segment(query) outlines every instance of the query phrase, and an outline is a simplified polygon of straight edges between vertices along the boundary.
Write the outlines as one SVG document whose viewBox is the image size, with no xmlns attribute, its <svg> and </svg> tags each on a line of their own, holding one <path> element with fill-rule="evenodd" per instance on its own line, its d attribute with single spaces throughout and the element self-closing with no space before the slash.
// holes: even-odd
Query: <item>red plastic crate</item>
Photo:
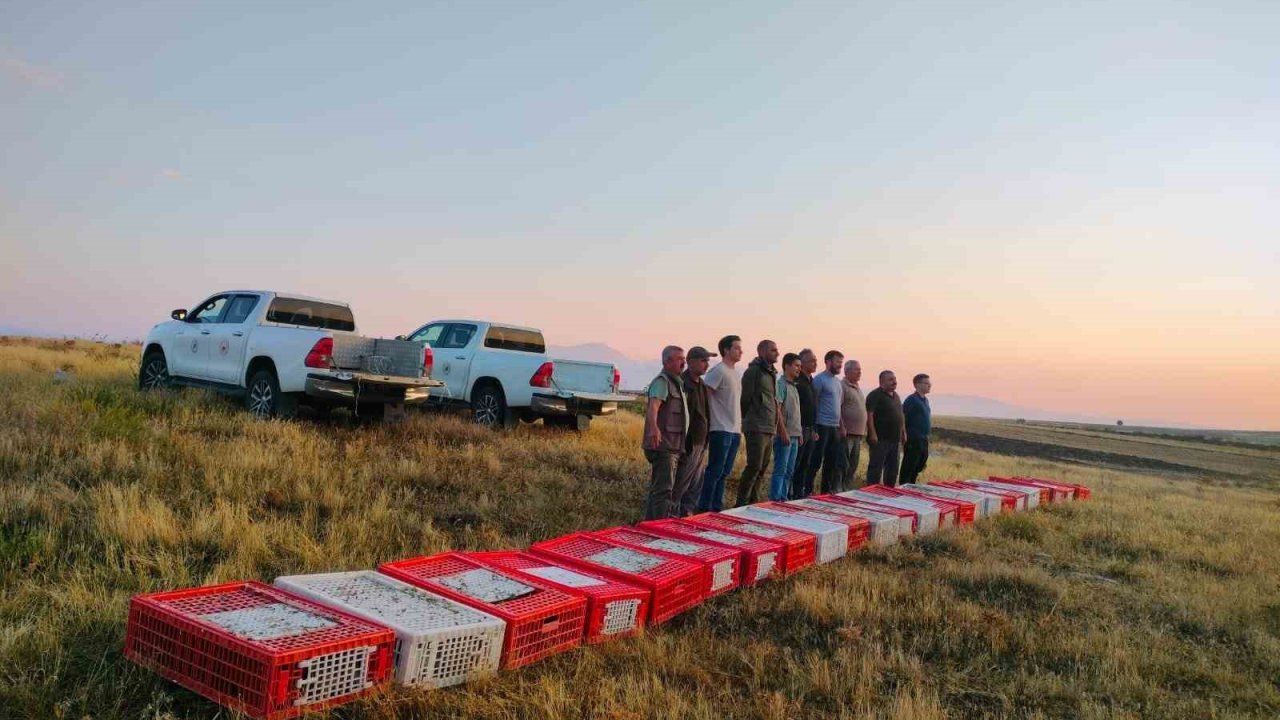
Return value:
<svg viewBox="0 0 1280 720">
<path fill-rule="evenodd" d="M 740 585 L 740 574 L 741 564 L 738 552 L 721 546 L 658 535 L 639 528 L 619 527 L 590 533 L 608 541 L 674 558 L 698 562 L 707 567 L 707 584 L 703 592 L 708 598 L 734 590 Z"/>
<path fill-rule="evenodd" d="M 686 539 L 736 550 L 740 557 L 740 585 L 749 588 L 757 583 L 780 574 L 780 564 L 785 548 L 779 543 L 751 536 L 707 528 L 674 518 L 641 522 L 636 526 L 654 534 L 679 539 Z"/>
<path fill-rule="evenodd" d="M 577 567 L 571 567 L 544 557 L 521 551 L 466 553 L 468 557 L 491 567 L 499 568 L 512 574 L 550 585 L 568 594 L 583 596 L 586 600 L 586 642 L 590 644 L 636 635 L 643 628 L 649 609 L 652 594 L 649 589 Z"/>
<path fill-rule="evenodd" d="M 780 564 L 780 574 L 786 577 L 816 563 L 816 538 L 810 534 L 719 513 L 711 512 L 688 517 L 685 521 L 706 529 L 728 532 L 758 539 L 762 539 L 781 544 L 784 549 Z"/>
<path fill-rule="evenodd" d="M 939 529 L 954 526 L 958 523 L 959 506 L 954 503 L 902 490 L 896 487 L 892 488 L 881 485 L 869 485 L 859 489 L 865 492 L 886 497 L 907 497 L 928 502 L 939 511 Z"/>
<path fill-rule="evenodd" d="M 1056 491 L 1062 491 L 1066 496 L 1059 499 L 1072 500 L 1080 499 L 1077 491 L 1081 486 L 1048 479 L 1025 477 L 1027 476 L 1019 476 L 1014 479 L 1051 486 L 1050 487 Z M 1060 498 L 1055 496 L 1055 500 Z"/>
<path fill-rule="evenodd" d="M 348 702 L 368 693 L 392 673 L 395 635 L 389 628 L 257 582 L 236 582 L 227 584 L 134 596 L 131 601 L 125 640 L 125 657 L 176 683 L 225 706 L 257 718 L 275 720 Z"/>
<path fill-rule="evenodd" d="M 864 518 L 834 513 L 829 513 L 814 509 L 788 504 L 783 502 L 769 501 L 758 504 L 759 506 L 791 514 L 814 518 L 845 525 L 848 529 L 848 540 L 847 551 L 852 552 L 866 545 L 869 540 L 871 531 L 871 523 Z"/>
<path fill-rule="evenodd" d="M 933 501 L 936 505 L 955 509 L 954 525 L 973 525 L 977 516 L 975 503 L 964 499 L 940 497 L 916 490 L 906 486 L 899 486 L 892 489 L 902 495 Z"/>
<path fill-rule="evenodd" d="M 853 498 L 848 498 L 835 494 L 814 496 L 818 499 L 825 501 L 837 503 L 854 507 L 862 507 L 886 514 L 890 514 L 902 518 L 910 519 L 912 534 L 919 531 L 919 517 L 917 513 L 906 509 Z"/>
<path fill-rule="evenodd" d="M 569 594 L 544 583 L 493 568 L 456 552 L 447 552 L 436 555 L 406 559 L 383 564 L 378 568 L 379 572 L 453 599 L 501 618 L 507 622 L 502 667 L 508 670 L 524 666 L 582 643 L 585 633 L 586 599 L 580 595 Z M 488 600 L 459 589 L 457 579 L 474 570 L 484 570 L 515 581 L 531 588 L 531 592 L 503 599 Z"/>
<path fill-rule="evenodd" d="M 1069 496 L 1065 489 L 1045 483 L 1014 477 L 988 477 L 990 481 L 1039 489 L 1041 493 L 1041 505 L 1068 500 Z"/>
<path fill-rule="evenodd" d="M 956 480 L 934 481 L 930 483 L 942 487 L 975 492 L 991 497 L 999 499 L 1001 513 L 1008 513 L 1017 511 L 1020 497 L 1011 492 L 969 484 Z"/>
<path fill-rule="evenodd" d="M 657 625 L 701 603 L 705 597 L 707 567 L 699 563 L 627 547 L 583 533 L 576 533 L 536 543 L 529 548 L 531 552 L 560 561 L 575 567 L 585 567 L 597 573 L 611 576 L 633 584 L 644 586 L 652 591 L 649 624 Z"/>
</svg>

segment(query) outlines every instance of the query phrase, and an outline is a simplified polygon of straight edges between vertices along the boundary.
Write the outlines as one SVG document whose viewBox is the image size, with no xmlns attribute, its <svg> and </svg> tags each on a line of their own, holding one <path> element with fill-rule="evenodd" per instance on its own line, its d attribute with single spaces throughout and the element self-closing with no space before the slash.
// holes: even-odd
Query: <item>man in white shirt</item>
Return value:
<svg viewBox="0 0 1280 720">
<path fill-rule="evenodd" d="M 732 471 L 741 440 L 742 417 L 740 404 L 742 388 L 741 378 L 735 367 L 742 356 L 741 338 L 736 335 L 727 335 L 719 341 L 718 348 L 722 361 L 701 378 L 708 392 L 709 424 L 707 463 L 697 510 L 703 512 L 723 510 L 725 480 Z"/>
</svg>

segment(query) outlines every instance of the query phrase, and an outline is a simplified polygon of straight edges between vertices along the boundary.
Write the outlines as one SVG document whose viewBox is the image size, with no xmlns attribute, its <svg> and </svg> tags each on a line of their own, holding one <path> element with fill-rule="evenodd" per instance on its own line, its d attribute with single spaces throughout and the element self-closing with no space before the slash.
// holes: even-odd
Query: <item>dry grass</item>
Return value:
<svg viewBox="0 0 1280 720">
<path fill-rule="evenodd" d="M 440 717 L 565 718 L 1025 717 L 1030 718 L 1179 717 L 1275 717 L 1280 711 L 1280 497 L 1271 489 L 1208 488 L 1192 482 L 939 447 L 929 477 L 1021 472 L 1058 476 L 1095 487 L 1094 501 L 1051 508 L 860 555 L 777 584 L 720 598 L 639 639 L 574 651 L 522 671 L 461 688 L 434 692 L 396 690 L 334 713 L 352 719 Z M 0 675 L 0 718 L 226 718 L 217 707 L 127 663 L 120 654 L 127 601 L 133 593 L 242 578 L 270 580 L 279 574 L 370 567 L 381 561 L 439 550 L 516 547 L 561 533 L 635 521 L 641 506 L 646 469 L 637 448 L 640 423 L 631 414 L 598 423 L 584 437 L 531 426 L 496 435 L 443 416 L 417 416 L 397 427 L 255 422 L 225 400 L 195 392 L 141 395 L 132 388 L 137 349 L 0 339 Z M 74 373 L 67 383 L 52 379 L 59 366 Z"/>
</svg>

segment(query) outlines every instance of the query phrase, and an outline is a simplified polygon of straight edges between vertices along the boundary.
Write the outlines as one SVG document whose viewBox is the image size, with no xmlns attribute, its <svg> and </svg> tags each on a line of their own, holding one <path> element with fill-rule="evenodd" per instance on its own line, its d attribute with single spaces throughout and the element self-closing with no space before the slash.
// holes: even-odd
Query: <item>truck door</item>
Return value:
<svg viewBox="0 0 1280 720">
<path fill-rule="evenodd" d="M 467 394 L 467 384 L 476 344 L 477 326 L 469 323 L 450 323 L 433 348 L 435 349 L 436 367 L 440 369 L 439 379 L 446 383 L 447 395 L 454 400 L 469 401 Z"/>
<path fill-rule="evenodd" d="M 222 315 L 217 322 L 209 326 L 211 333 L 208 337 L 208 371 L 209 379 L 217 382 L 241 385 L 244 381 L 244 355 L 250 329 L 246 321 L 257 307 L 260 300 L 259 296 L 252 294 L 236 294 L 231 299 Z"/>
<path fill-rule="evenodd" d="M 167 358 L 171 375 L 208 381 L 208 349 L 213 326 L 219 319 L 226 307 L 231 295 L 217 295 L 208 299 L 192 310 L 175 333 L 174 337 L 172 357 Z"/>
</svg>

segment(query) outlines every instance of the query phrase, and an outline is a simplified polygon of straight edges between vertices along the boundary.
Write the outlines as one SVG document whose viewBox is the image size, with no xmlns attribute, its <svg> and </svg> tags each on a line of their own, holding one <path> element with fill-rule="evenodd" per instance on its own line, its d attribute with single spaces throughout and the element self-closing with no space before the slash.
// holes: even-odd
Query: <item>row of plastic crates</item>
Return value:
<svg viewBox="0 0 1280 720">
<path fill-rule="evenodd" d="M 442 687 L 525 665 L 579 645 L 624 637 L 664 622 L 714 596 L 834 560 L 866 544 L 889 545 L 908 534 L 970 523 L 977 517 L 1089 496 L 1088 488 L 1029 478 L 993 478 L 885 488 L 881 486 L 787 502 L 767 502 L 726 511 L 570 535 L 533 544 L 529 550 L 471 553 L 449 552 L 387 563 L 374 570 L 280 577 L 273 586 L 244 582 L 136 596 L 131 603 L 125 652 L 131 659 L 204 696 L 257 718 L 285 718 L 359 698 L 389 678 L 408 685 Z"/>
</svg>

